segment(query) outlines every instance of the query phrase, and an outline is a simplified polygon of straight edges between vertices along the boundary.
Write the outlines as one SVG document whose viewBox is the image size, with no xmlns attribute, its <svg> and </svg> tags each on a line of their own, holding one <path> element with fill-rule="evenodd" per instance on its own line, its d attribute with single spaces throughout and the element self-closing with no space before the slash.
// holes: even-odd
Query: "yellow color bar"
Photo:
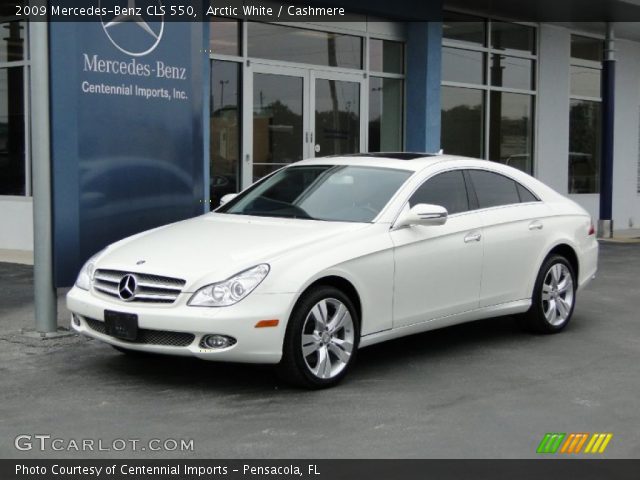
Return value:
<svg viewBox="0 0 640 480">
<path fill-rule="evenodd" d="M 606 435 L 606 436 L 602 444 L 601 445 L 599 450 L 598 453 L 604 453 L 605 450 L 613 435 L 610 433 L 604 435 Z"/>
<path fill-rule="evenodd" d="M 603 453 L 605 450 L 613 435 L 610 433 L 594 433 L 585 450 L 585 453 Z"/>
</svg>

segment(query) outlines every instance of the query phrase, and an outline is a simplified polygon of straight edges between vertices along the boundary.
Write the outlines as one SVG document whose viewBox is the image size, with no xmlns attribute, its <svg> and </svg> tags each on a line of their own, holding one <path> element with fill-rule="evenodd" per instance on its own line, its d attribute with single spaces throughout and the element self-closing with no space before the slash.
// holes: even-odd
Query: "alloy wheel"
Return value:
<svg viewBox="0 0 640 480">
<path fill-rule="evenodd" d="M 306 317 L 302 330 L 301 347 L 305 364 L 311 373 L 319 379 L 331 379 L 340 374 L 349 363 L 353 351 L 355 331 L 352 317 L 346 305 L 335 298 L 325 298 L 316 303 L 310 310 Z"/>
<path fill-rule="evenodd" d="M 542 286 L 542 310 L 548 323 L 554 326 L 558 326 L 566 322 L 571 313 L 574 301 L 574 295 L 573 278 L 571 272 L 567 266 L 561 263 L 554 263 L 549 269 L 546 274 Z"/>
</svg>

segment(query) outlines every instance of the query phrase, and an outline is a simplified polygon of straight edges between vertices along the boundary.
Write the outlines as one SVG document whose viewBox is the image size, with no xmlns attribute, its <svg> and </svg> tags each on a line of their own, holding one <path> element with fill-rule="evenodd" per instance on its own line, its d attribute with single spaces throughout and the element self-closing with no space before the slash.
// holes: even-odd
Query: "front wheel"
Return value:
<svg viewBox="0 0 640 480">
<path fill-rule="evenodd" d="M 359 336 L 359 320 L 351 299 L 338 289 L 328 286 L 322 286 L 305 293 L 294 309 L 288 324 L 283 347 L 283 357 L 278 369 L 279 375 L 286 381 L 296 385 L 314 389 L 325 388 L 336 385 L 346 374 L 355 361 Z"/>
<path fill-rule="evenodd" d="M 571 265 L 562 255 L 551 255 L 543 264 L 537 277 L 532 298 L 532 305 L 529 311 L 523 315 L 524 322 L 529 329 L 539 333 L 557 333 L 566 327 L 572 316 L 575 305 L 576 291 L 576 283 L 575 274 Z"/>
</svg>

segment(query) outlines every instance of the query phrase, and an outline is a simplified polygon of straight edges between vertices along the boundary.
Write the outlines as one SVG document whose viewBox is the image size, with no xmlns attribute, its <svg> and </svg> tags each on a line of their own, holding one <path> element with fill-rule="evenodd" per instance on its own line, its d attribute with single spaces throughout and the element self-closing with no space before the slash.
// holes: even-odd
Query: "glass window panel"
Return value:
<svg viewBox="0 0 640 480">
<path fill-rule="evenodd" d="M 576 35 L 571 35 L 571 57 L 577 59 L 599 62 L 603 62 L 603 41 L 598 39 Z"/>
<path fill-rule="evenodd" d="M 209 48 L 213 53 L 220 54 L 240 56 L 242 54 L 241 47 L 241 22 L 236 20 L 213 18 L 210 23 Z"/>
<path fill-rule="evenodd" d="M 533 140 L 533 99 L 530 95 L 501 92 L 495 92 L 490 93 L 489 159 L 512 166 L 526 172 L 532 172 L 532 161 L 531 157 Z"/>
<path fill-rule="evenodd" d="M 481 85 L 485 83 L 485 68 L 484 64 L 485 54 L 481 52 L 447 47 L 442 47 L 442 80 L 447 81 L 476 84 Z"/>
<path fill-rule="evenodd" d="M 442 147 L 445 153 L 480 158 L 484 157 L 484 150 L 483 146 L 484 140 L 484 91 L 471 89 L 443 86 L 441 89 Z"/>
<path fill-rule="evenodd" d="M 373 71 L 389 73 L 404 73 L 404 47 L 403 43 L 399 42 L 376 39 L 371 39 L 369 44 L 370 46 L 370 70 Z"/>
<path fill-rule="evenodd" d="M 256 73 L 253 77 L 253 147 L 254 175 L 256 179 L 274 170 L 274 168 L 261 167 L 255 164 L 288 164 L 302 159 L 303 153 L 303 77 Z"/>
<path fill-rule="evenodd" d="M 486 32 L 486 22 L 479 18 L 461 14 L 445 12 L 442 25 L 443 32 L 443 38 L 476 46 L 485 46 Z"/>
<path fill-rule="evenodd" d="M 316 156 L 320 156 L 355 153 L 360 152 L 360 84 L 355 82 L 341 81 L 322 79 L 316 79 L 315 86 L 315 150 Z"/>
<path fill-rule="evenodd" d="M 0 195 L 25 195 L 25 128 L 23 74 L 23 67 L 0 68 Z"/>
<path fill-rule="evenodd" d="M 534 90 L 534 62 L 527 59 L 496 54 L 491 56 L 491 82 L 493 86 L 531 90 Z"/>
<path fill-rule="evenodd" d="M 362 69 L 362 37 L 310 30 L 278 25 L 252 22 L 248 24 L 248 55 L 252 57 L 336 67 Z"/>
<path fill-rule="evenodd" d="M 445 207 L 450 215 L 469 210 L 469 206 L 465 183 L 462 171 L 453 171 L 440 174 L 428 180 L 414 193 L 410 199 L 410 206 L 412 207 L 420 203 L 437 205 Z"/>
<path fill-rule="evenodd" d="M 601 104 L 597 102 L 572 99 L 570 106 L 569 161 L 569 193 L 599 193 L 599 186 L 600 155 L 601 141 Z"/>
<path fill-rule="evenodd" d="M 570 71 L 571 93 L 573 95 L 585 96 L 599 98 L 601 97 L 601 70 L 596 68 L 591 68 L 573 65 L 570 65 Z"/>
<path fill-rule="evenodd" d="M 487 208 L 495 206 L 515 204 L 521 202 L 518 193 L 515 181 L 502 175 L 482 170 L 468 170 L 478 199 L 479 208 Z"/>
<path fill-rule="evenodd" d="M 534 202 L 539 200 L 527 189 L 527 188 L 516 182 L 516 184 L 521 203 Z"/>
<path fill-rule="evenodd" d="M 25 51 L 24 53 L 25 21 L 12 21 L 10 22 L 0 22 L 0 62 L 15 61 L 19 61 L 24 59 Z"/>
<path fill-rule="evenodd" d="M 493 21 L 491 25 L 491 44 L 493 48 L 500 49 L 506 49 L 515 50 L 531 54 L 535 53 L 535 28 L 527 26 L 504 22 Z"/>
<path fill-rule="evenodd" d="M 240 151 L 241 99 L 240 64 L 235 62 L 219 61 L 212 61 L 211 66 L 210 151 L 210 193 L 211 207 L 216 209 L 222 196 L 240 191 Z"/>
<path fill-rule="evenodd" d="M 369 106 L 369 152 L 402 151 L 403 119 L 403 80 L 397 79 L 370 77 Z"/>
</svg>

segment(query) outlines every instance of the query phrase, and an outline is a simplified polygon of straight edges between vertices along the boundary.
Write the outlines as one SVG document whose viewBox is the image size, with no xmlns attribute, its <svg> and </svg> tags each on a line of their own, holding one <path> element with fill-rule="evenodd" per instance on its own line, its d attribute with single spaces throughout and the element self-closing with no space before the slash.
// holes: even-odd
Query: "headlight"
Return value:
<svg viewBox="0 0 640 480">
<path fill-rule="evenodd" d="M 94 264 L 95 260 L 103 251 L 101 251 L 90 258 L 83 266 L 77 278 L 75 285 L 79 288 L 85 290 L 89 290 L 91 285 L 95 268 Z"/>
<path fill-rule="evenodd" d="M 268 264 L 261 264 L 250 269 L 244 271 L 224 281 L 208 285 L 195 292 L 188 302 L 189 306 L 219 307 L 230 306 L 240 301 L 250 294 L 264 279 L 269 272 L 270 268 Z"/>
</svg>

